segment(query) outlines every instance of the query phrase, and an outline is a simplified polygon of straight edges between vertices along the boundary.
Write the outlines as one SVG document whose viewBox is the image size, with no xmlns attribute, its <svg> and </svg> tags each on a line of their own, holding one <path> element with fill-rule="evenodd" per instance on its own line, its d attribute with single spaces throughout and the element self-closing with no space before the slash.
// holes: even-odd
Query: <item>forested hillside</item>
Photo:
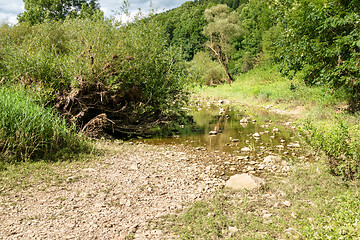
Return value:
<svg viewBox="0 0 360 240">
<path fill-rule="evenodd" d="M 209 50 L 206 46 L 206 41 L 220 37 L 229 38 L 227 43 L 222 39 L 218 39 L 219 44 L 216 46 L 224 61 L 228 59 L 229 73 L 234 74 L 240 74 L 269 61 L 280 65 L 281 72 L 291 79 L 301 70 L 304 74 L 304 81 L 310 85 L 327 85 L 332 92 L 342 89 L 348 94 L 349 100 L 357 102 L 360 96 L 359 87 L 359 5 L 359 1 L 342 1 L 338 0 L 328 1 L 285 0 L 279 1 L 217 1 L 201 1 L 187 2 L 178 8 L 155 17 L 164 25 L 171 43 L 182 47 L 187 60 L 195 59 L 194 65 L 200 61 L 216 60 L 217 54 L 210 49 L 208 58 L 204 54 L 194 57 L 197 53 Z M 228 7 L 213 13 L 212 23 L 206 20 L 206 11 L 216 8 L 216 4 L 224 4 Z M 205 26 L 212 27 L 216 29 L 224 28 L 222 31 L 210 34 L 206 31 Z M 216 74 L 218 78 L 224 77 L 220 74 Z M 238 27 L 232 27 L 234 23 Z M 208 76 L 206 83 L 210 81 Z M 222 82 L 219 78 L 217 82 Z"/>
</svg>

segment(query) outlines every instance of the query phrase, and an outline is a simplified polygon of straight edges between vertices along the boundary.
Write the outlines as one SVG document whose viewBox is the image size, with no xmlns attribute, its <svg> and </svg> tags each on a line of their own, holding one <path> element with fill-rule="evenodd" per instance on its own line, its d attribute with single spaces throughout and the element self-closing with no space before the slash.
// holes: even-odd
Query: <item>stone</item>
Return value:
<svg viewBox="0 0 360 240">
<path fill-rule="evenodd" d="M 264 180 L 258 177 L 256 177 L 251 174 L 237 174 L 232 176 L 231 176 L 229 180 L 226 183 L 225 187 L 235 190 L 247 189 L 248 190 L 257 189 L 264 185 L 265 184 Z"/>
<path fill-rule="evenodd" d="M 282 159 L 278 156 L 268 155 L 270 156 L 265 157 L 263 163 L 267 164 L 272 162 L 276 162 L 281 160 Z"/>
<path fill-rule="evenodd" d="M 290 207 L 291 206 L 291 202 L 289 201 L 284 201 L 282 204 L 287 207 Z"/>
<path fill-rule="evenodd" d="M 237 227 L 233 227 L 229 226 L 229 229 L 228 229 L 231 236 L 232 236 L 236 233 L 238 232 L 238 228 Z"/>
<path fill-rule="evenodd" d="M 259 164 L 258 166 L 258 170 L 262 170 L 265 169 L 266 166 L 262 164 Z"/>
<path fill-rule="evenodd" d="M 240 150 L 243 152 L 250 152 L 251 151 L 250 148 L 246 147 L 245 147 Z"/>
<path fill-rule="evenodd" d="M 272 132 L 277 133 L 275 132 L 279 132 L 281 131 L 277 128 L 273 128 Z"/>
<path fill-rule="evenodd" d="M 296 143 L 292 145 L 294 146 L 292 147 L 296 148 L 300 148 L 301 147 L 299 143 Z"/>
<path fill-rule="evenodd" d="M 240 122 L 241 123 L 248 123 L 248 119 L 249 118 L 245 117 L 241 119 Z"/>
<path fill-rule="evenodd" d="M 253 137 L 258 138 L 260 137 L 260 134 L 257 132 L 253 134 Z"/>
</svg>

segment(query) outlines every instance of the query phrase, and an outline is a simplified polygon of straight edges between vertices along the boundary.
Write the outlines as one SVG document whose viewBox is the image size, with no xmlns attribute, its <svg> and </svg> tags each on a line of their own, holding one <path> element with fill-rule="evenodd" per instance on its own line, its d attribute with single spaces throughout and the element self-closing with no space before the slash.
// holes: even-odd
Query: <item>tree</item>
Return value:
<svg viewBox="0 0 360 240">
<path fill-rule="evenodd" d="M 221 5 L 214 6 L 209 9 L 205 10 L 205 18 L 208 23 L 204 28 L 203 34 L 209 37 L 209 41 L 206 42 L 205 45 L 213 54 L 217 58 L 223 69 L 225 73 L 226 77 L 226 81 L 230 84 L 234 81 L 230 74 L 228 66 L 230 58 L 229 54 L 234 49 L 230 43 L 230 42 L 235 36 L 239 34 L 240 30 L 239 26 L 238 19 L 236 12 L 230 12 L 230 8 L 224 4 L 219 4 Z"/>
<path fill-rule="evenodd" d="M 53 20 L 62 20 L 68 17 L 76 17 L 80 15 L 85 16 L 90 14 L 91 15 L 95 14 L 96 12 L 100 12 L 99 7 L 97 0 L 23 0 L 24 4 L 25 12 L 18 14 L 18 22 L 28 22 L 33 25 L 35 24 L 44 22 L 46 19 Z"/>
<path fill-rule="evenodd" d="M 206 24 L 204 17 L 204 12 L 206 8 L 206 5 L 193 2 L 190 1 L 185 3 L 181 6 L 167 12 L 156 15 L 155 18 L 163 25 L 167 32 L 170 43 L 181 47 L 183 51 L 186 60 L 191 61 L 195 54 L 200 51 L 204 51 L 204 42 L 206 41 L 206 37 L 202 33 L 203 29 Z"/>
<path fill-rule="evenodd" d="M 318 85 L 322 84 L 327 85 L 335 91 L 342 88 L 349 94 L 350 100 L 356 103 L 360 100 L 360 70 L 359 66 L 360 52 L 360 16 L 359 18 L 360 10 L 359 1 L 341 0 L 329 0 L 319 1 L 301 0 L 299 1 L 290 1 L 293 5 L 287 9 L 285 16 L 284 32 L 278 42 L 281 47 L 279 53 L 280 64 L 282 72 L 291 76 L 298 71 L 302 71 L 306 73 L 305 82 L 310 85 L 314 84 Z M 284 5 L 281 1 L 279 4 Z"/>
</svg>

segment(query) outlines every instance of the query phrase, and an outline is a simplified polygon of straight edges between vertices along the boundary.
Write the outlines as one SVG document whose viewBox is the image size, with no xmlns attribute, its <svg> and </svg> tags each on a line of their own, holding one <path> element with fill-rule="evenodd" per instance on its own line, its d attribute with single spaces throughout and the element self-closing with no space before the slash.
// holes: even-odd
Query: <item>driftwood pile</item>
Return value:
<svg viewBox="0 0 360 240">
<path fill-rule="evenodd" d="M 136 112 L 136 108 L 141 102 L 141 90 L 135 86 L 126 91 L 117 91 L 111 90 L 101 82 L 91 83 L 86 83 L 80 83 L 78 87 L 73 89 L 69 92 L 64 90 L 57 94 L 55 107 L 64 115 L 70 123 L 74 123 L 82 129 L 82 132 L 89 136 L 97 136 L 102 134 L 106 134 L 121 138 L 131 136 L 152 134 L 152 129 L 158 122 L 150 119 L 140 119 Z"/>
</svg>

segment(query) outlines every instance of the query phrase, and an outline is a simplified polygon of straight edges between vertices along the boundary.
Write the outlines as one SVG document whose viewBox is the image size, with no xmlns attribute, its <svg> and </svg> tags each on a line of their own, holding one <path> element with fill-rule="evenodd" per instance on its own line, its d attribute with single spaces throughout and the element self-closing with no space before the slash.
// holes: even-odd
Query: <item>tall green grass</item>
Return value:
<svg viewBox="0 0 360 240">
<path fill-rule="evenodd" d="M 89 145 L 82 136 L 77 133 L 75 126 L 69 126 L 64 119 L 57 114 L 51 109 L 46 108 L 40 103 L 30 96 L 29 91 L 23 88 L 7 87 L 0 88 L 0 148 L 1 158 L 5 159 L 9 157 L 15 157 L 16 160 L 26 160 L 40 158 L 44 157 L 51 158 L 58 156 L 66 151 L 74 153 L 89 149 Z"/>
<path fill-rule="evenodd" d="M 324 124 L 324 121 L 320 122 L 318 120 L 309 118 L 302 124 L 300 129 L 307 143 L 315 148 L 324 152 L 327 156 L 331 171 L 333 173 L 342 177 L 347 180 L 357 178 L 355 179 L 360 179 L 360 131 L 356 127 L 358 126 L 350 126 L 346 121 L 345 116 L 336 115 L 334 119 L 330 120 L 329 124 Z"/>
</svg>

